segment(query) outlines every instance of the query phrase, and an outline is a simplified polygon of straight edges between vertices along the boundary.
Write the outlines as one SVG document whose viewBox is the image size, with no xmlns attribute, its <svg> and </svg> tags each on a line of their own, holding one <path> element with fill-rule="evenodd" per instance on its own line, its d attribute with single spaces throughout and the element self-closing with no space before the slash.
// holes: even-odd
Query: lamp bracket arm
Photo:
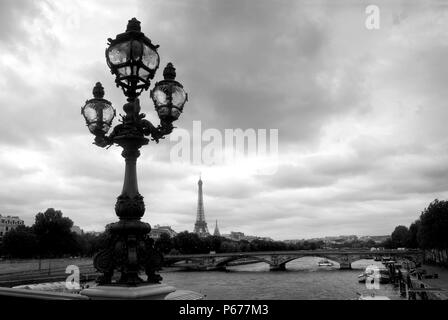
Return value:
<svg viewBox="0 0 448 320">
<path fill-rule="evenodd" d="M 163 138 L 163 134 L 160 130 L 159 127 L 155 127 L 151 122 L 145 119 L 141 119 L 142 128 L 143 130 L 143 134 L 146 136 L 151 136 L 151 139 L 157 143 L 159 142 L 159 140 Z"/>
<path fill-rule="evenodd" d="M 94 144 L 102 148 L 108 147 L 107 148 L 107 149 L 111 147 L 114 143 L 114 139 L 122 128 L 123 126 L 123 124 L 118 124 L 120 125 L 115 126 L 109 136 L 104 135 L 102 136 L 99 135 L 95 137 Z"/>
<path fill-rule="evenodd" d="M 167 122 L 161 121 L 160 125 L 156 127 L 153 125 L 148 121 L 149 126 L 147 128 L 145 132 L 145 135 L 150 135 L 153 141 L 156 141 L 156 143 L 159 143 L 159 140 L 165 138 L 165 136 L 170 134 L 174 128 L 171 123 Z"/>
</svg>

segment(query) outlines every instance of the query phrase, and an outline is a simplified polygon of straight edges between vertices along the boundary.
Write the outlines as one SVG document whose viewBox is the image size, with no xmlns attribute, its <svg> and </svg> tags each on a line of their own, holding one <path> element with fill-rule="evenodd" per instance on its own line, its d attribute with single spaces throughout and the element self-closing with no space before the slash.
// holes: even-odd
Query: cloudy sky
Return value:
<svg viewBox="0 0 448 320">
<path fill-rule="evenodd" d="M 217 218 L 222 232 L 236 231 L 279 239 L 292 239 L 344 234 L 375 235 L 389 234 L 397 224 L 410 224 L 433 198 L 446 199 L 448 194 L 448 61 L 448 7 L 438 1 L 360 1 L 232 0 L 140 0 L 125 1 L 109 0 L 0 0 L 0 215 L 19 215 L 30 226 L 36 213 L 51 207 L 58 209 L 87 231 L 101 231 L 106 224 L 115 221 L 114 204 L 122 186 L 124 164 L 119 148 L 102 149 L 92 145 L 93 137 L 86 128 L 80 110 L 96 82 L 102 81 L 107 97 L 119 112 L 125 100 L 108 69 L 104 57 L 106 39 L 124 31 L 128 20 L 136 16 L 142 23 L 142 31 L 160 47 L 161 66 L 172 60 L 177 69 L 178 79 L 189 93 L 189 100 L 176 127 L 191 132 L 193 121 L 201 121 L 202 129 L 278 129 L 279 166 L 276 174 L 264 175 L 246 169 L 263 161 L 253 157 L 237 162 L 212 165 L 172 162 L 169 155 L 176 141 L 167 140 L 143 148 L 138 167 L 140 192 L 145 198 L 147 209 L 144 220 L 153 224 L 171 225 L 176 231 L 193 230 L 196 213 L 198 175 L 202 172 L 206 218 L 212 230 Z M 365 26 L 367 4 L 376 4 L 380 10 L 380 30 L 368 30 Z M 149 94 L 141 96 L 142 109 L 154 123 L 158 123 Z M 160 70 L 155 80 L 162 78 Z"/>
</svg>

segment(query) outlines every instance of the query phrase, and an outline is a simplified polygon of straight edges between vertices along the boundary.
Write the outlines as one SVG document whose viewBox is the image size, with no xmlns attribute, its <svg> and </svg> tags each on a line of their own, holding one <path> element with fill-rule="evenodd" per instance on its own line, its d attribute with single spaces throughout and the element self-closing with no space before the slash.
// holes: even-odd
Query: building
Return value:
<svg viewBox="0 0 448 320">
<path fill-rule="evenodd" d="M 241 240 L 245 240 L 246 237 L 244 233 L 242 232 L 237 232 L 231 231 L 230 236 L 231 239 L 234 240 L 238 241 Z"/>
<path fill-rule="evenodd" d="M 250 242 L 255 240 L 270 241 L 275 241 L 271 238 L 267 237 L 262 237 L 256 236 L 246 235 L 242 232 L 237 232 L 231 231 L 231 233 L 229 234 L 222 234 L 222 237 L 226 238 L 230 240 L 239 241 L 244 240 Z"/>
<path fill-rule="evenodd" d="M 213 235 L 219 237 L 221 236 L 218 226 L 217 220 L 216 219 L 215 227 Z"/>
<path fill-rule="evenodd" d="M 167 234 L 171 237 L 173 237 L 177 235 L 177 233 L 169 226 L 165 226 L 155 225 L 151 230 L 149 235 L 152 239 L 156 240 L 160 238 L 161 234 Z"/>
<path fill-rule="evenodd" d="M 198 198 L 197 213 L 196 220 L 194 228 L 194 233 L 198 234 L 201 237 L 205 237 L 210 235 L 205 218 L 204 208 L 203 201 L 203 194 L 202 187 L 203 183 L 200 176 L 198 183 Z"/>
<path fill-rule="evenodd" d="M 24 221 L 22 220 L 17 216 L 4 216 L 0 215 L 0 241 L 5 234 L 21 225 L 24 225 Z"/>
</svg>

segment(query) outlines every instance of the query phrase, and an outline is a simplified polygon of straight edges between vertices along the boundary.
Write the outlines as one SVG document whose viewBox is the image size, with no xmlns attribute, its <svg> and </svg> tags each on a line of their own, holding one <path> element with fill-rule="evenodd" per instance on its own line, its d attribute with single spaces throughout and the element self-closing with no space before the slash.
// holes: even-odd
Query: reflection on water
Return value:
<svg viewBox="0 0 448 320">
<path fill-rule="evenodd" d="M 168 272 L 162 273 L 163 283 L 174 286 L 180 289 L 186 289 L 195 291 L 205 294 L 208 299 L 354 299 L 358 297 L 357 293 L 368 294 L 372 292 L 366 288 L 365 284 L 359 284 L 357 276 L 369 265 L 381 265 L 381 263 L 370 260 L 361 260 L 352 264 L 353 270 L 340 270 L 337 263 L 331 267 L 319 267 L 317 264 L 320 258 L 306 257 L 289 262 L 286 266 L 287 271 L 269 271 L 269 266 L 264 263 L 229 267 L 228 271 L 192 272 Z M 374 290 L 376 295 L 385 295 L 392 299 L 400 299 L 398 290 L 391 285 L 381 285 L 380 290 Z"/>
</svg>

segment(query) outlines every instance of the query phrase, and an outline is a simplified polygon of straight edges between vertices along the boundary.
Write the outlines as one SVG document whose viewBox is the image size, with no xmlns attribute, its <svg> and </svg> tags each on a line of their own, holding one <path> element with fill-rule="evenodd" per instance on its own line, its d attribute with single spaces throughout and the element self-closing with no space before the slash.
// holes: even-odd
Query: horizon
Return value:
<svg viewBox="0 0 448 320">
<path fill-rule="evenodd" d="M 378 235 L 374 235 L 368 234 L 370 235 L 350 234 L 342 234 L 338 235 L 326 235 L 317 237 L 307 238 L 299 238 L 281 239 L 277 239 L 273 238 L 274 241 L 295 241 L 319 239 L 332 238 L 345 237 L 356 236 L 357 238 L 366 237 L 383 237 L 390 236 L 390 234 Z M 243 231 L 239 230 L 231 230 L 227 232 L 220 232 L 221 236 L 225 235 L 229 235 L 233 232 L 242 232 L 246 236 L 252 236 L 262 238 L 270 238 L 266 236 L 253 234 L 249 234 Z M 169 225 L 165 224 L 158 224 L 156 225 L 152 225 L 151 228 L 160 227 L 169 227 L 177 233 L 185 232 L 194 233 L 194 230 L 185 230 L 179 231 Z M 73 220 L 73 227 L 78 227 L 85 233 L 92 233 L 103 232 L 106 230 L 86 230 L 77 224 Z M 20 218 L 20 216 L 14 216 L 2 215 L 0 212 L 0 217 L 15 217 Z M 29 225 L 25 224 L 25 226 L 30 227 L 33 225 Z"/>
</svg>

